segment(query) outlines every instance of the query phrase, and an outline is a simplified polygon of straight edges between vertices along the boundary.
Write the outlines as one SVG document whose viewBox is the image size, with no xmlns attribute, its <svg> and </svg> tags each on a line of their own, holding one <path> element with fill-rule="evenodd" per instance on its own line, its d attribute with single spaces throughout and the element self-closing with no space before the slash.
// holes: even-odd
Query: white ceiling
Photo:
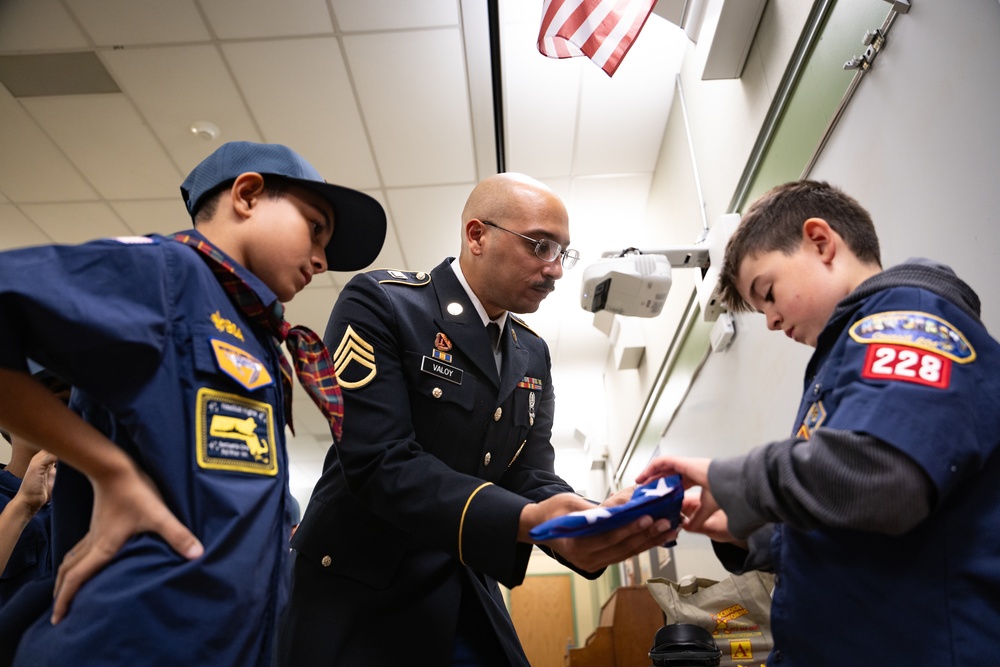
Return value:
<svg viewBox="0 0 1000 667">
<path fill-rule="evenodd" d="M 189 225 L 177 188 L 187 172 L 222 141 L 243 140 L 284 143 L 299 151 L 330 181 L 364 190 L 384 204 L 390 221 L 385 246 L 375 266 L 428 270 L 458 250 L 460 212 L 475 182 L 496 171 L 486 2 L 475 0 L 0 0 L 0 56 L 94 52 L 122 92 L 18 97 L 0 84 L 0 249 L 52 242 L 76 243 L 102 236 L 173 232 Z M 684 32 L 659 16 L 652 16 L 612 80 L 586 59 L 549 60 L 535 49 L 542 0 L 500 0 L 506 170 L 525 172 L 548 183 L 566 200 L 574 243 L 584 257 L 581 266 L 568 274 L 538 312 L 525 317 L 552 347 L 558 403 L 554 443 L 560 453 L 560 472 L 579 487 L 590 459 L 575 455 L 581 444 L 574 434 L 579 424 L 592 422 L 592 393 L 600 388 L 609 343 L 577 304 L 582 267 L 608 249 L 627 247 L 643 219 L 684 46 Z M 301 391 L 296 394 L 298 436 L 291 441 L 293 491 L 303 500 L 316 479 L 328 441 L 326 424 Z M 338 291 L 351 274 L 331 273 L 315 281 L 288 306 L 288 319 L 322 332 Z M 217 142 L 198 138 L 189 126 L 207 120 L 222 129 Z"/>
</svg>

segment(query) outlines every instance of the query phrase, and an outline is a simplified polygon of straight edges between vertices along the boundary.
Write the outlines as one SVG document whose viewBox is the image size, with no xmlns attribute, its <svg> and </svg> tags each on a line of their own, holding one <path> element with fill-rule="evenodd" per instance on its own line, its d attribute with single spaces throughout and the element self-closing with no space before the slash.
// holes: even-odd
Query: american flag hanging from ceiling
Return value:
<svg viewBox="0 0 1000 667">
<path fill-rule="evenodd" d="M 588 57 L 611 77 L 615 72 L 645 23 L 657 0 L 545 0 L 538 40 L 538 49 L 542 54 L 551 58 L 566 58 L 584 55 Z"/>
</svg>

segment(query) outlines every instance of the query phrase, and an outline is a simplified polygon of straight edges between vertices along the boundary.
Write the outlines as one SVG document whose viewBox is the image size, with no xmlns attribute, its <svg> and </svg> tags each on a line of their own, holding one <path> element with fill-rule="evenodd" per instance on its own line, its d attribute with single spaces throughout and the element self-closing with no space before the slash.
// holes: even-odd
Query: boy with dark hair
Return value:
<svg viewBox="0 0 1000 667">
<path fill-rule="evenodd" d="M 56 556 L 61 533 L 80 527 L 59 525 L 59 510 L 93 506 L 85 538 L 65 555 L 58 572 L 52 620 L 39 619 L 22 639 L 14 664 L 192 665 L 270 665 L 275 621 L 285 596 L 289 493 L 284 428 L 291 425 L 291 368 L 279 345 L 286 342 L 300 381 L 330 420 L 333 437 L 338 440 L 342 415 L 339 391 L 326 350 L 315 334 L 284 322 L 282 307 L 319 272 L 362 269 L 377 256 L 385 235 L 385 216 L 380 205 L 365 194 L 326 183 L 311 165 L 285 146 L 236 142 L 223 145 L 193 170 L 180 188 L 196 229 L 175 235 L 100 240 L 78 246 L 49 246 L 5 252 L 0 262 L 0 426 L 47 448 L 62 461 L 54 498 Z M 26 372 L 29 357 L 74 386 L 70 411 Z M 93 487 L 92 499 L 77 486 L 60 496 L 66 464 L 86 475 Z M 214 208 L 211 216 L 198 216 L 208 201 Z"/>
<path fill-rule="evenodd" d="M 1000 501 L 996 490 L 1000 469 L 1000 348 L 979 319 L 979 297 L 947 267 L 919 258 L 882 271 L 875 232 L 869 214 L 851 198 L 824 182 L 801 181 L 774 188 L 751 206 L 728 244 L 720 284 L 729 310 L 763 312 L 768 327 L 816 349 L 806 371 L 804 391 L 792 437 L 729 459 L 657 458 L 639 476 L 640 483 L 666 474 L 681 473 L 687 487 L 701 486 L 700 497 L 687 498 L 685 529 L 712 536 L 717 554 L 729 570 L 772 569 L 778 574 L 772 609 L 774 647 L 768 665 L 820 667 L 848 662 L 859 667 L 905 664 L 934 666 L 994 664 L 1000 651 L 1000 530 Z"/>
</svg>

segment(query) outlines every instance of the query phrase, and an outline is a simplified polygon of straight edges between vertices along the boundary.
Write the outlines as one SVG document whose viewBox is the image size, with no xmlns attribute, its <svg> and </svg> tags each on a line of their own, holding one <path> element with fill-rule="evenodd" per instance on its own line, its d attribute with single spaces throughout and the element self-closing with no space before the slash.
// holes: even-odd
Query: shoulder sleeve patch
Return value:
<svg viewBox="0 0 1000 667">
<path fill-rule="evenodd" d="M 423 286 L 429 284 L 430 280 L 430 274 L 422 271 L 414 272 L 391 269 L 377 269 L 369 272 L 370 275 L 381 284 L 399 284 L 417 287 Z"/>
<path fill-rule="evenodd" d="M 540 335 L 530 327 L 522 320 L 510 312 L 509 316 L 511 320 L 519 325 L 536 336 L 540 338 Z"/>
<path fill-rule="evenodd" d="M 967 338 L 960 331 L 947 321 L 933 314 L 911 311 L 889 311 L 869 315 L 851 325 L 849 333 L 853 340 L 862 344 L 888 344 L 915 348 L 936 353 L 960 364 L 970 363 L 976 359 L 976 353 Z"/>
</svg>

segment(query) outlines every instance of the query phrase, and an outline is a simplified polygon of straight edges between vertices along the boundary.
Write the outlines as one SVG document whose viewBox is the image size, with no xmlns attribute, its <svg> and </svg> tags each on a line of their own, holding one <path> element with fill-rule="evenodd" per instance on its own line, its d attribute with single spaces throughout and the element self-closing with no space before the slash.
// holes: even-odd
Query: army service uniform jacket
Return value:
<svg viewBox="0 0 1000 667">
<path fill-rule="evenodd" d="M 320 479 L 292 544 L 298 553 L 288 617 L 284 627 L 282 664 L 312 665 L 450 664 L 462 594 L 475 599 L 507 654 L 507 664 L 526 664 L 496 582 L 512 587 L 523 581 L 531 546 L 516 542 L 520 512 L 525 505 L 572 489 L 553 472 L 554 453 L 550 443 L 554 403 L 548 345 L 520 321 L 510 316 L 502 335 L 503 368 L 499 376 L 487 331 L 447 260 L 429 274 L 379 270 L 355 276 L 344 289 L 332 313 L 325 338 L 344 391 L 345 420 L 342 443 L 330 449 Z"/>
</svg>

